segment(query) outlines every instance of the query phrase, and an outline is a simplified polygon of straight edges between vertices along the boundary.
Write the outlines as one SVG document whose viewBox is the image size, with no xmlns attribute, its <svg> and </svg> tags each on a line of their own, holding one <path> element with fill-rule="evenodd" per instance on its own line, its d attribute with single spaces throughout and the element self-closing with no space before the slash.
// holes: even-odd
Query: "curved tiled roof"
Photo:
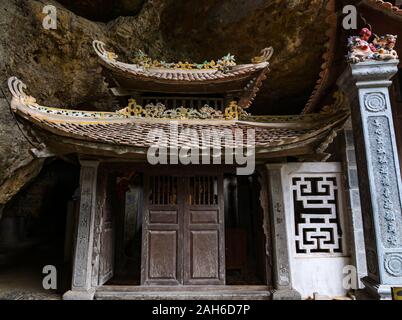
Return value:
<svg viewBox="0 0 402 320">
<path fill-rule="evenodd" d="M 336 14 L 335 0 L 329 0 L 327 4 L 326 9 L 328 11 L 328 15 L 325 21 L 329 26 L 327 32 L 326 30 L 326 35 L 328 38 L 326 45 L 327 50 L 323 55 L 323 61 L 321 67 L 321 71 L 318 79 L 311 95 L 303 110 L 303 113 L 308 113 L 313 112 L 326 90 L 330 84 L 329 77 L 334 59 L 335 54 L 336 38 L 338 22 L 338 18 Z"/>
<path fill-rule="evenodd" d="M 195 142 L 191 139 L 196 135 L 198 141 L 197 146 L 202 146 L 202 133 L 208 131 L 213 132 L 218 129 L 232 134 L 234 139 L 234 134 L 235 130 L 241 130 L 244 139 L 247 139 L 247 129 L 255 129 L 256 146 L 260 148 L 267 147 L 277 146 L 298 141 L 300 137 L 305 138 L 317 130 L 311 129 L 267 128 L 257 127 L 252 125 L 237 123 L 226 124 L 188 123 L 178 122 L 172 127 L 170 122 L 143 122 L 135 121 L 115 123 L 60 123 L 44 119 L 36 119 L 38 123 L 46 129 L 60 135 L 79 139 L 108 144 L 141 148 L 150 148 L 155 142 L 155 138 L 149 136 L 150 132 L 154 130 L 162 131 L 167 134 L 167 143 L 172 144 L 174 133 L 171 133 L 171 128 L 177 128 L 178 132 L 181 132 L 178 139 L 178 145 L 185 146 L 190 146 Z M 220 147 L 236 147 L 235 143 L 231 142 L 230 139 L 222 139 L 223 144 L 218 146 Z M 212 137 L 204 146 L 207 148 L 217 147 Z"/>
<path fill-rule="evenodd" d="M 277 149 L 288 150 L 304 144 L 319 143 L 343 124 L 347 116 L 341 113 L 335 114 L 313 114 L 302 116 L 246 116 L 238 120 L 204 120 L 196 119 L 178 120 L 126 117 L 117 112 L 96 112 L 67 110 L 45 107 L 36 103 L 35 99 L 24 93 L 25 85 L 16 78 L 10 78 L 9 82 L 10 90 L 13 95 L 12 110 L 38 128 L 54 135 L 78 141 L 98 144 L 111 147 L 149 148 L 155 141 L 155 137 L 148 134 L 153 130 L 166 133 L 167 142 L 172 143 L 174 133 L 170 132 L 172 123 L 176 131 L 181 132 L 177 143 L 182 146 L 191 146 L 195 135 L 200 142 L 204 133 L 209 130 L 214 135 L 214 130 L 219 130 L 225 134 L 220 147 L 237 147 L 236 134 L 243 133 L 243 145 L 247 145 L 248 130 L 253 128 L 255 135 L 255 148 L 264 151 Z M 216 141 L 212 138 L 206 144 L 198 143 L 203 148 L 216 148 Z M 229 135 L 230 139 L 224 139 Z"/>
<path fill-rule="evenodd" d="M 215 93 L 221 94 L 226 92 L 230 92 L 238 97 L 240 107 L 247 108 L 251 105 L 269 70 L 269 60 L 273 53 L 272 47 L 263 49 L 260 56 L 253 59 L 254 63 L 238 65 L 228 65 L 225 67 L 192 68 L 159 67 L 124 63 L 116 60 L 116 55 L 112 52 L 106 50 L 103 42 L 95 40 L 93 46 L 103 66 L 109 70 L 109 75 L 112 79 L 111 84 L 124 89 L 139 91 L 143 90 L 148 91 L 156 91 L 172 93 L 182 92 Z"/>
<path fill-rule="evenodd" d="M 401 17 L 402 19 L 402 9 L 397 6 L 396 6 L 389 2 L 380 0 L 366 0 L 368 4 L 369 4 L 380 9 L 385 10 L 389 12 L 397 15 Z"/>
<path fill-rule="evenodd" d="M 96 40 L 92 42 L 95 51 L 101 59 L 102 63 L 108 68 L 114 71 L 123 73 L 128 76 L 146 79 L 152 79 L 160 81 L 176 82 L 187 82 L 200 83 L 226 81 L 250 76 L 250 75 L 265 69 L 269 66 L 269 62 L 264 62 L 253 64 L 246 64 L 229 67 L 228 70 L 224 71 L 217 69 L 189 69 L 191 70 L 156 67 L 145 67 L 135 64 L 130 64 L 121 62 L 114 59 L 114 53 L 107 51 L 103 42 Z"/>
</svg>

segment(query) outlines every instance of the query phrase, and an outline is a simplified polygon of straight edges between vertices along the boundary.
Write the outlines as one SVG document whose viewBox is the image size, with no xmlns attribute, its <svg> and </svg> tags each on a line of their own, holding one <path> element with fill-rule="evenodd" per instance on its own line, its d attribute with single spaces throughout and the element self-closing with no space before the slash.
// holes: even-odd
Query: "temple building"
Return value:
<svg viewBox="0 0 402 320">
<path fill-rule="evenodd" d="M 202 63 L 160 61 L 138 50 L 129 61 L 119 58 L 110 44 L 94 39 L 93 49 L 115 102 L 108 111 L 74 110 L 48 106 L 31 95 L 22 77 L 9 77 L 8 84 L 12 96 L 11 109 L 33 143 L 32 153 L 38 158 L 56 157 L 80 167 L 79 185 L 69 194 L 65 235 L 65 253 L 72 261 L 65 273 L 68 282 L 63 299 L 305 299 L 313 297 L 367 297 L 391 300 L 394 288 L 402 287 L 402 193 L 400 161 L 402 154 L 402 132 L 400 127 L 402 100 L 402 80 L 397 51 L 397 31 L 401 23 L 402 9 L 382 1 L 367 1 L 365 18 L 384 13 L 391 22 L 389 31 L 387 24 L 361 25 L 362 31 L 350 29 L 348 42 L 338 46 L 339 24 L 332 23 L 327 51 L 318 83 L 302 113 L 289 115 L 253 114 L 253 102 L 265 80 L 270 77 L 270 61 L 275 54 L 273 47 L 267 47 L 245 64 L 237 64 L 233 54 Z"/>
</svg>

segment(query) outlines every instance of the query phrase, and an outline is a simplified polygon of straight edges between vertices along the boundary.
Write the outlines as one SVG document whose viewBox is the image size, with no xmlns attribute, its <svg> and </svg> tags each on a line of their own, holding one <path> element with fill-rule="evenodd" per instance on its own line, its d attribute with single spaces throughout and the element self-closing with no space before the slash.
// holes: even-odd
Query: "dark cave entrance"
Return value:
<svg viewBox="0 0 402 320">
<path fill-rule="evenodd" d="M 103 22 L 108 22 L 113 20 L 121 16 L 134 16 L 139 13 L 144 3 L 144 0 L 99 0 L 95 1 L 81 0 L 80 1 L 74 0 L 58 0 L 59 3 L 76 14 L 92 21 Z"/>
<path fill-rule="evenodd" d="M 262 285 L 268 283 L 266 268 L 265 250 L 266 240 L 263 229 L 264 219 L 264 215 L 260 200 L 260 192 L 261 188 L 259 174 L 258 172 L 249 176 L 237 176 L 233 174 L 225 175 L 224 185 L 225 195 L 225 235 L 226 257 L 226 284 L 231 285 Z"/>
<path fill-rule="evenodd" d="M 73 232 L 75 226 L 74 211 L 74 194 L 79 185 L 79 167 L 60 160 L 54 160 L 46 165 L 35 180 L 25 187 L 5 206 L 0 224 L 0 288 L 0 297 L 15 299 L 19 292 L 32 292 L 38 294 L 63 293 L 69 288 L 71 281 L 71 275 Z M 57 290 L 44 290 L 42 284 L 43 279 L 46 274 L 41 273 L 46 265 L 55 266 L 57 271 Z"/>
</svg>

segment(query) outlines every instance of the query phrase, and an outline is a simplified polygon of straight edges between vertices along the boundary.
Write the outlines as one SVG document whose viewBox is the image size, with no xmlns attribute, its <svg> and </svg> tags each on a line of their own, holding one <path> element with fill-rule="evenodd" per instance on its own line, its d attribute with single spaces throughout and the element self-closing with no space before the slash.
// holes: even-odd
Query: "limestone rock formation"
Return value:
<svg viewBox="0 0 402 320">
<path fill-rule="evenodd" d="M 28 85 L 30 93 L 50 105 L 67 107 L 78 106 L 92 100 L 99 100 L 108 93 L 100 73 L 100 68 L 95 57 L 92 53 L 90 47 L 93 37 L 104 38 L 105 27 L 78 17 L 69 11 L 58 6 L 58 30 L 45 30 L 42 25 L 43 16 L 42 9 L 49 1 L 16 1 L 0 0 L 0 23 L 2 27 L 0 33 L 0 78 L 2 90 L 9 97 L 6 82 L 8 77 L 14 75 L 22 79 Z M 31 146 L 27 134 L 23 134 L 13 116 L 5 99 L 0 97 L 1 114 L 0 121 L 0 204 L 4 204 L 13 196 L 31 179 L 39 172 L 43 160 L 34 159 L 30 153 Z"/>
</svg>

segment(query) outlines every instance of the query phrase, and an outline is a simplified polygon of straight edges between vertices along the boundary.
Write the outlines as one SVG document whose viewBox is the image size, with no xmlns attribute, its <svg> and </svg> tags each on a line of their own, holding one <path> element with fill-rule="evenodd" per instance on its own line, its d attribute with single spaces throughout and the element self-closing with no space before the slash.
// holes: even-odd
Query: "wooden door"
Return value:
<svg viewBox="0 0 402 320">
<path fill-rule="evenodd" d="M 184 284 L 193 285 L 197 284 L 210 285 L 221 285 L 225 284 L 225 249 L 224 238 L 223 181 L 222 175 L 212 175 L 210 176 L 197 176 L 186 179 L 186 191 L 184 207 L 184 267 Z"/>
<path fill-rule="evenodd" d="M 143 224 L 143 232 L 141 281 L 142 285 L 208 285 L 225 283 L 224 246 L 223 179 L 221 175 L 207 175 L 192 177 L 182 175 L 168 176 L 149 175 L 145 177 L 145 190 Z"/>
<path fill-rule="evenodd" d="M 99 202 L 98 209 L 100 214 L 98 224 L 100 249 L 99 260 L 99 266 L 98 285 L 102 285 L 114 276 L 114 252 L 115 246 L 114 242 L 115 238 L 114 229 L 114 224 L 112 212 L 113 212 L 112 195 L 113 194 L 112 187 L 113 180 L 101 170 L 101 175 L 99 178 L 99 186 L 98 184 L 99 192 Z"/>
<path fill-rule="evenodd" d="M 101 221 L 101 235 L 100 233 L 101 241 L 102 254 L 100 256 L 100 261 L 99 284 L 101 285 L 105 283 L 114 276 L 114 237 L 113 222 L 111 216 L 104 216 Z"/>
<path fill-rule="evenodd" d="M 179 177 L 150 175 L 145 177 L 145 182 L 142 249 L 141 284 L 146 285 L 177 285 L 182 283 L 182 251 L 179 245 L 183 242 L 181 229 L 183 212 L 179 189 L 182 185 Z"/>
</svg>

